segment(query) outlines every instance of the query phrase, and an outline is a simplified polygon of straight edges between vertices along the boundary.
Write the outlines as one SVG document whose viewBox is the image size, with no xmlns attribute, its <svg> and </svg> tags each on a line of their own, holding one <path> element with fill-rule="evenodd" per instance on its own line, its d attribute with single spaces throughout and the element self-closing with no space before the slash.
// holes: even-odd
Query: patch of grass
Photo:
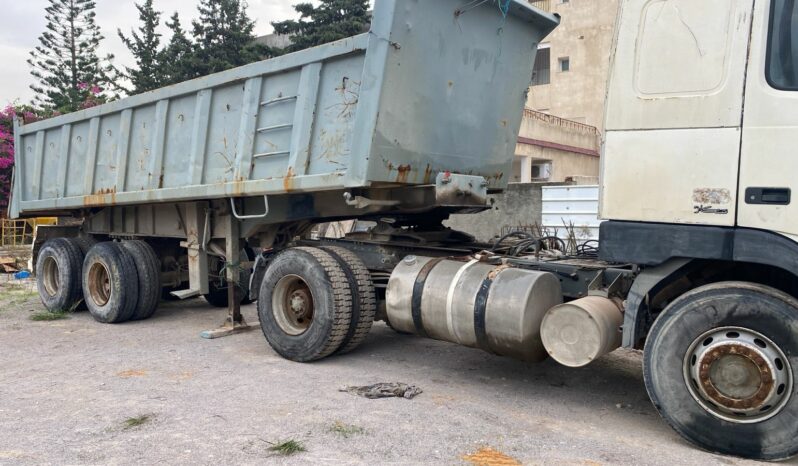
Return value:
<svg viewBox="0 0 798 466">
<path fill-rule="evenodd" d="M 274 452 L 283 456 L 289 456 L 298 453 L 307 451 L 303 443 L 292 439 L 275 444 L 268 448 L 268 450 Z"/>
<path fill-rule="evenodd" d="M 131 428 L 138 427 L 145 424 L 151 420 L 151 416 L 146 414 L 135 417 L 131 417 L 126 419 L 123 423 L 126 430 Z"/>
<path fill-rule="evenodd" d="M 70 313 L 67 311 L 40 311 L 34 313 L 29 316 L 30 320 L 37 321 L 50 321 L 66 319 L 70 319 Z"/>
<path fill-rule="evenodd" d="M 23 288 L 13 288 L 0 292 L 0 301 L 8 300 L 8 304 L 12 306 L 24 304 L 38 296 L 39 292 Z M 3 307 L 0 307 L 0 312 L 7 309 L 4 305 Z"/>
<path fill-rule="evenodd" d="M 361 427 L 355 425 L 351 425 L 345 424 L 339 421 L 337 421 L 330 427 L 329 431 L 342 436 L 345 438 L 355 435 L 359 435 L 365 433 L 365 429 Z"/>
</svg>

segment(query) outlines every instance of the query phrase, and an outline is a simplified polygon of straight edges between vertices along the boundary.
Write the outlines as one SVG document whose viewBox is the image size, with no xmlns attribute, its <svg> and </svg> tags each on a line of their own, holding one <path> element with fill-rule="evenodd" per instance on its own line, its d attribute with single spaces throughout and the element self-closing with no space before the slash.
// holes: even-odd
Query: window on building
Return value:
<svg viewBox="0 0 798 466">
<path fill-rule="evenodd" d="M 531 168 L 531 178 L 534 180 L 548 180 L 551 176 L 552 166 L 551 162 L 546 162 L 544 163 L 534 163 Z"/>
<path fill-rule="evenodd" d="M 559 67 L 558 67 L 560 72 L 566 72 L 570 71 L 570 61 L 569 57 L 560 57 L 558 60 Z"/>
<path fill-rule="evenodd" d="M 795 0 L 773 0 L 771 6 L 769 40 L 769 48 L 766 68 L 767 81 L 775 88 L 786 90 L 798 90 L 798 10 L 795 6 Z"/>
<path fill-rule="evenodd" d="M 538 48 L 533 69 L 532 86 L 550 84 L 550 58 L 551 60 L 550 52 L 550 48 L 547 47 L 543 48 Z"/>
</svg>

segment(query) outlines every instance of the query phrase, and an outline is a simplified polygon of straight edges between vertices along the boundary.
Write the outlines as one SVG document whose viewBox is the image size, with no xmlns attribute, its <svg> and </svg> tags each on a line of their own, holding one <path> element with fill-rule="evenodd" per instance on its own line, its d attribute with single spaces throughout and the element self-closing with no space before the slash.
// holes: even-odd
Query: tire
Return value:
<svg viewBox="0 0 798 466">
<path fill-rule="evenodd" d="M 144 241 L 138 240 L 126 241 L 121 243 L 123 248 L 128 252 L 133 259 L 137 273 L 139 290 L 137 304 L 136 308 L 130 320 L 142 320 L 151 317 L 157 309 L 161 296 L 161 278 L 160 274 L 161 268 L 160 262 L 155 252 L 149 244 Z"/>
<path fill-rule="evenodd" d="M 81 252 L 80 263 L 81 261 L 81 278 L 82 276 L 82 264 L 86 254 L 87 254 L 91 247 L 95 245 L 98 241 L 94 237 L 90 236 L 80 236 L 68 239 L 73 242 L 80 248 Z M 88 310 L 88 309 L 82 295 L 82 289 L 81 291 L 81 298 L 79 304 L 75 307 L 74 311 L 84 311 Z"/>
<path fill-rule="evenodd" d="M 349 331 L 352 313 L 352 296 L 346 274 L 337 261 L 329 253 L 316 248 L 298 247 L 289 249 L 277 255 L 266 271 L 261 285 L 258 303 L 258 312 L 263 333 L 271 347 L 284 358 L 299 362 L 307 362 L 321 359 L 332 354 L 340 348 Z M 290 309 L 295 305 L 297 310 Z"/>
<path fill-rule="evenodd" d="M 37 258 L 36 269 L 36 279 L 37 287 L 42 303 L 48 311 L 73 311 L 80 303 L 82 297 L 81 286 L 81 275 L 83 253 L 74 241 L 64 238 L 55 238 L 47 241 L 42 247 Z"/>
<path fill-rule="evenodd" d="M 798 366 L 798 301 L 789 295 L 763 285 L 741 282 L 725 282 L 700 287 L 679 297 L 662 312 L 649 333 L 644 356 L 644 374 L 646 388 L 653 403 L 663 418 L 684 438 L 702 448 L 713 452 L 763 460 L 785 459 L 798 454 L 798 394 L 794 393 Z M 727 406 L 717 398 L 734 392 L 738 386 L 755 390 L 726 398 Z M 769 393 L 774 396 L 761 402 L 758 393 Z M 722 365 L 723 358 L 746 362 Z M 727 368 L 741 368 L 751 368 L 741 372 L 725 372 Z M 764 358 L 749 357 L 745 354 L 765 354 Z M 723 387 L 735 389 L 724 394 Z M 745 342 L 752 337 L 755 345 Z M 760 367 L 770 367 L 763 373 Z M 743 379 L 734 374 L 746 374 Z"/>
<path fill-rule="evenodd" d="M 221 287 L 219 282 L 215 280 L 211 280 L 209 284 L 209 293 L 203 295 L 207 302 L 213 306 L 223 308 L 228 308 L 228 289 L 226 280 Z M 251 304 L 255 301 L 251 299 L 250 300 L 248 290 L 240 290 L 242 295 L 240 298 L 240 304 L 245 305 Z M 254 252 L 249 248 L 243 248 L 239 254 L 244 255 L 251 261 L 254 257 Z M 223 273 L 223 262 L 217 273 Z M 247 275 L 242 270 L 241 275 Z M 244 296 L 244 291 L 246 291 L 246 296 Z"/>
<path fill-rule="evenodd" d="M 71 239 L 81 250 L 84 257 L 93 246 L 99 242 L 92 236 L 79 236 Z"/>
<path fill-rule="evenodd" d="M 137 309 L 139 291 L 137 270 L 133 257 L 125 248 L 118 243 L 112 242 L 104 242 L 97 244 L 90 249 L 83 263 L 82 283 L 84 299 L 91 315 L 96 321 L 104 323 L 119 323 L 129 320 Z"/>
<path fill-rule="evenodd" d="M 350 286 L 350 292 L 353 296 L 352 315 L 348 332 L 336 354 L 345 354 L 357 348 L 366 338 L 372 326 L 377 309 L 376 302 L 376 294 L 369 270 L 357 256 L 345 248 L 332 246 L 321 248 L 336 259 L 346 275 Z"/>
</svg>

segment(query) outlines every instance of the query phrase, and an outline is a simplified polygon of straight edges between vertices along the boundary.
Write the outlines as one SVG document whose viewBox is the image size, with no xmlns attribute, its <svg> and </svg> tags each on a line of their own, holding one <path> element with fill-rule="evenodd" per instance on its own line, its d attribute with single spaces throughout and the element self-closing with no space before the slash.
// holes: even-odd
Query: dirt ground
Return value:
<svg viewBox="0 0 798 466">
<path fill-rule="evenodd" d="M 551 362 L 532 365 L 441 342 L 397 334 L 378 323 L 363 346 L 351 354 L 305 365 L 283 360 L 271 350 L 259 330 L 216 340 L 200 340 L 199 332 L 218 326 L 225 312 L 198 301 L 164 303 L 152 320 L 115 325 L 96 324 L 85 311 L 63 320 L 34 321 L 29 318 L 42 308 L 31 286 L 0 282 L 0 464 L 519 464 L 721 464 L 738 465 L 755 463 L 702 452 L 688 445 L 661 420 L 649 402 L 642 381 L 640 354 L 621 350 L 581 370 L 568 369 Z M 419 386 L 425 392 L 413 399 L 366 399 L 338 391 L 343 385 L 365 385 L 380 382 L 403 382 Z M 297 441 L 306 451 L 284 457 L 268 448 L 286 441 Z M 244 315 L 255 321 L 255 306 L 245 306 Z"/>
</svg>

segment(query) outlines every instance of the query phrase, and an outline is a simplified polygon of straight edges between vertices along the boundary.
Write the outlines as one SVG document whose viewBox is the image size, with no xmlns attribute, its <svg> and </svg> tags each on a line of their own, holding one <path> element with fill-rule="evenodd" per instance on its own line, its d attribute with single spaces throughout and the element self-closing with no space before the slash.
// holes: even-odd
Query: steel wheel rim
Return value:
<svg viewBox="0 0 798 466">
<path fill-rule="evenodd" d="M 51 297 L 55 296 L 58 292 L 60 288 L 60 277 L 58 263 L 53 257 L 49 257 L 44 258 L 43 269 L 43 283 L 46 293 Z"/>
<path fill-rule="evenodd" d="M 88 280 L 89 296 L 96 305 L 101 307 L 106 305 L 110 300 L 112 292 L 110 273 L 104 264 L 98 262 L 91 265 L 88 275 Z"/>
<path fill-rule="evenodd" d="M 312 291 L 304 279 L 296 275 L 286 275 L 279 280 L 275 286 L 272 298 L 272 313 L 279 327 L 287 334 L 293 336 L 299 336 L 306 332 L 312 323 L 315 309 Z"/>
<path fill-rule="evenodd" d="M 791 398 L 793 387 L 793 378 L 789 361 L 781 348 L 759 332 L 741 327 L 723 327 L 706 332 L 697 338 L 690 346 L 685 356 L 684 363 L 685 382 L 692 396 L 704 410 L 716 417 L 729 422 L 746 424 L 762 422 L 778 414 Z"/>
</svg>

